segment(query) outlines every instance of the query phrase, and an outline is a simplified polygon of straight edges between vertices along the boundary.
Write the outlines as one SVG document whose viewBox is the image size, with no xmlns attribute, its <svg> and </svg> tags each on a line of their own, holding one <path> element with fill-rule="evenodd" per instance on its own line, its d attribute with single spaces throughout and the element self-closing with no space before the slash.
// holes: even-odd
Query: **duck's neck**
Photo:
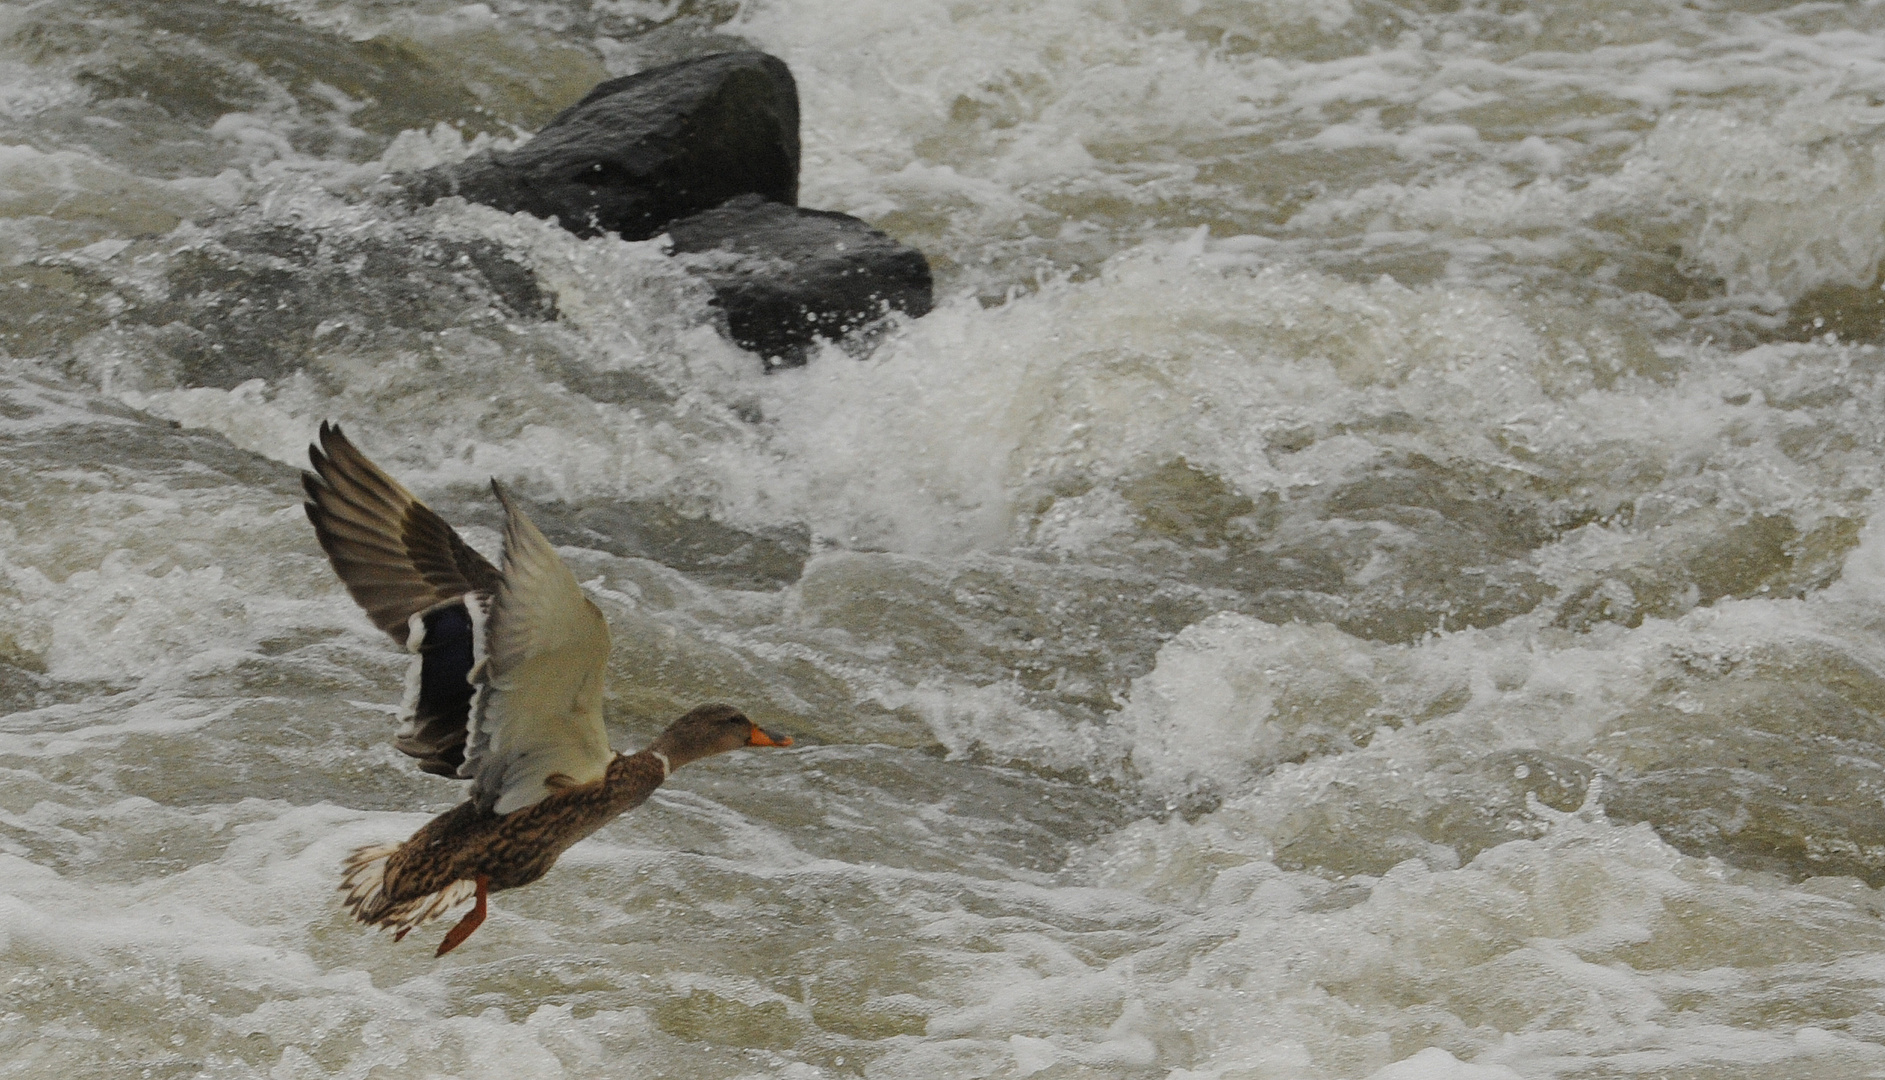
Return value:
<svg viewBox="0 0 1885 1080">
<path fill-rule="evenodd" d="M 605 782 L 609 791 L 612 809 L 617 813 L 633 808 L 647 799 L 672 771 L 672 767 L 657 750 L 651 748 L 632 754 L 620 754 L 612 760 L 605 775 Z"/>
</svg>

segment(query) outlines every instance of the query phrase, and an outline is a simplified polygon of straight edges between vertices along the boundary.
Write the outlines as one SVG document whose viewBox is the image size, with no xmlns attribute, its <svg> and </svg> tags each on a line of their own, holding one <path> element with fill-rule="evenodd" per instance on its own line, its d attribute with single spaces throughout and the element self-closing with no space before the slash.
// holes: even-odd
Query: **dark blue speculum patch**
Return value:
<svg viewBox="0 0 1885 1080">
<path fill-rule="evenodd" d="M 466 680 L 474 664 L 473 624 L 463 604 L 454 604 L 423 616 L 425 635 L 420 648 L 420 684 L 411 727 L 394 739 L 395 748 L 419 760 L 422 771 L 455 778 L 464 758 L 469 706 L 474 689 Z"/>
<path fill-rule="evenodd" d="M 451 605 L 424 617 L 426 632 L 421 651 L 422 659 L 421 687 L 417 712 L 420 717 L 465 716 L 473 689 L 466 679 L 473 666 L 473 629 L 470 617 L 463 605 Z"/>
</svg>

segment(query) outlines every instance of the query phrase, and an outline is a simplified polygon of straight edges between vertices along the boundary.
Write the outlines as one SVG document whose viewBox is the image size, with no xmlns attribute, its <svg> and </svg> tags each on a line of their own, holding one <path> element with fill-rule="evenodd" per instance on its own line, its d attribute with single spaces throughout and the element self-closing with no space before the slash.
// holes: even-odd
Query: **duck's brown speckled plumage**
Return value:
<svg viewBox="0 0 1885 1080">
<path fill-rule="evenodd" d="M 484 920 L 488 893 L 526 885 L 543 876 L 567 848 L 648 798 L 675 767 L 744 746 L 786 746 L 793 740 L 766 732 L 729 705 L 703 705 L 677 720 L 639 754 L 610 754 L 601 718 L 602 682 L 609 648 L 606 624 L 542 535 L 494 482 L 506 512 L 504 566 L 501 573 L 469 548 L 445 522 L 353 447 L 337 427 L 322 424 L 319 446 L 309 448 L 315 472 L 304 475 L 310 519 L 339 576 L 374 621 L 414 654 L 397 748 L 419 760 L 423 771 L 473 780 L 472 798 L 429 822 L 404 843 L 360 847 L 343 863 L 345 904 L 360 922 L 395 930 L 396 939 L 469 899 L 476 905 L 444 939 L 438 956 L 459 945 Z"/>
<path fill-rule="evenodd" d="M 456 881 L 487 877 L 489 891 L 500 891 L 533 883 L 550 869 L 562 852 L 621 814 L 644 803 L 665 778 L 660 762 L 645 751 L 614 758 L 603 781 L 565 788 L 528 807 L 502 816 L 482 810 L 469 800 L 439 816 L 420 829 L 388 858 L 379 897 L 370 911 L 350 897 L 349 902 L 362 922 L 375 923 L 387 908 L 443 890 Z"/>
</svg>

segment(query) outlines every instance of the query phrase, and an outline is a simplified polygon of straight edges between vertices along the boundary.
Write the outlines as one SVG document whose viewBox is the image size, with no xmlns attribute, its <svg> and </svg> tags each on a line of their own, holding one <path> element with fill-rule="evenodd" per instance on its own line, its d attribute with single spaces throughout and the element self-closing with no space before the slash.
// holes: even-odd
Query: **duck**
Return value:
<svg viewBox="0 0 1885 1080">
<path fill-rule="evenodd" d="M 682 765 L 747 747 L 789 747 L 794 739 L 763 729 L 730 704 L 703 704 L 685 713 L 638 753 L 614 753 L 607 737 L 602 706 L 611 644 L 606 620 L 540 531 L 495 478 L 490 486 L 504 512 L 502 567 L 495 567 L 442 518 L 358 449 L 336 424 L 323 421 L 309 453 L 312 470 L 303 472 L 307 516 L 338 578 L 371 621 L 411 655 L 393 745 L 429 774 L 470 781 L 468 797 L 401 842 L 362 846 L 342 861 L 344 905 L 357 922 L 394 931 L 394 941 L 470 900 L 474 905 L 444 937 L 434 956 L 442 957 L 463 943 L 487 918 L 489 894 L 538 881 L 569 847 L 643 802 Z"/>
</svg>

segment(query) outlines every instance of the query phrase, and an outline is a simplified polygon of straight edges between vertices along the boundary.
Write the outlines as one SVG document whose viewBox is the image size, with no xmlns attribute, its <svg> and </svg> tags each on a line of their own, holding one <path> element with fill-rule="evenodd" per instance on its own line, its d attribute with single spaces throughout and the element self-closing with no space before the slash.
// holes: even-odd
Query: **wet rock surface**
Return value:
<svg viewBox="0 0 1885 1080">
<path fill-rule="evenodd" d="M 420 203 L 454 195 L 507 211 L 534 213 L 585 237 L 608 231 L 634 241 L 668 233 L 687 267 L 712 285 L 730 337 L 773 367 L 799 365 L 816 339 L 842 339 L 896 311 L 919 317 L 932 307 L 932 283 L 927 258 L 850 215 L 796 207 L 799 160 L 798 105 L 794 80 L 783 62 L 765 53 L 743 50 L 687 59 L 600 84 L 521 147 L 407 178 L 402 185 Z"/>
<path fill-rule="evenodd" d="M 557 115 L 523 146 L 421 174 L 406 181 L 407 190 L 422 203 L 454 195 L 510 212 L 525 212 L 555 220 L 580 236 L 611 232 L 633 241 L 657 235 L 668 222 L 750 192 L 787 205 L 796 201 L 799 159 L 798 102 L 794 80 L 783 61 L 758 51 L 736 51 L 691 59 L 603 82 L 577 103 Z"/>
<path fill-rule="evenodd" d="M 925 257 L 850 215 L 788 206 L 749 194 L 672 224 L 667 232 L 687 268 L 712 284 L 733 341 L 765 358 L 768 368 L 804 364 L 806 350 L 819 338 L 839 340 L 895 311 L 919 318 L 932 307 L 932 277 Z"/>
</svg>

